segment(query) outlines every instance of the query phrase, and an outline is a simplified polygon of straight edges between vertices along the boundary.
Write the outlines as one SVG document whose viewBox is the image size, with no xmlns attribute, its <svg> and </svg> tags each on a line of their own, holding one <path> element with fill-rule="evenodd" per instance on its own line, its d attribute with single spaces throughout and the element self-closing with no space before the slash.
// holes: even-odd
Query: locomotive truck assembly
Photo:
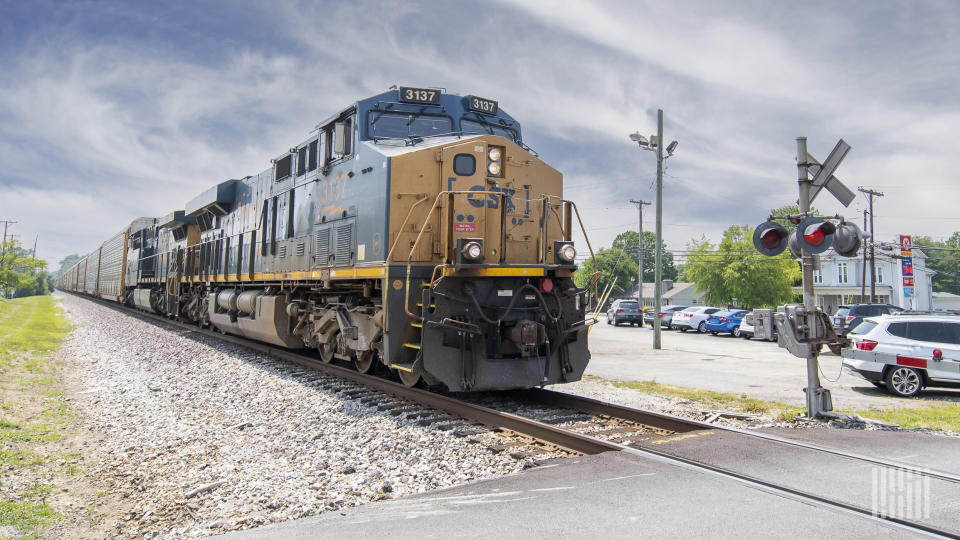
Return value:
<svg viewBox="0 0 960 540">
<path fill-rule="evenodd" d="M 445 93 L 442 89 L 401 87 L 356 102 L 319 124 L 307 139 L 272 159 L 270 167 L 257 175 L 221 182 L 162 218 L 137 218 L 59 277 L 58 287 L 292 349 L 317 349 L 323 361 L 346 360 L 366 374 L 382 363 L 410 386 L 423 382 L 456 391 L 498 390 L 533 387 L 579 380 L 589 359 L 584 291 L 573 284 L 576 250 L 572 238 L 574 220 L 584 230 L 574 202 L 562 198 L 562 175 L 523 143 L 520 125 L 491 99 Z"/>
</svg>

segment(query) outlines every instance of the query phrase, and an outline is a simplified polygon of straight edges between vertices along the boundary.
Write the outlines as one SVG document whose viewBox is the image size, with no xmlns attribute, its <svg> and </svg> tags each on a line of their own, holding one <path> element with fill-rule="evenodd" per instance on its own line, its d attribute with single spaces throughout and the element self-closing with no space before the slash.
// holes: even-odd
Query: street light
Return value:
<svg viewBox="0 0 960 540">
<path fill-rule="evenodd" d="M 654 304 L 655 315 L 653 319 L 654 331 L 653 349 L 661 349 L 661 323 L 659 314 L 662 307 L 662 274 L 661 270 L 662 260 L 662 190 L 663 160 L 673 155 L 678 145 L 678 141 L 673 141 L 666 147 L 667 155 L 664 157 L 663 148 L 660 143 L 663 139 L 663 110 L 658 108 L 658 116 L 657 135 L 651 135 L 649 140 L 637 132 L 629 135 L 630 140 L 637 143 L 642 149 L 657 152 L 657 179 L 656 202 L 656 234 L 655 257 Z M 643 240 L 641 236 L 640 241 L 641 252 Z"/>
</svg>

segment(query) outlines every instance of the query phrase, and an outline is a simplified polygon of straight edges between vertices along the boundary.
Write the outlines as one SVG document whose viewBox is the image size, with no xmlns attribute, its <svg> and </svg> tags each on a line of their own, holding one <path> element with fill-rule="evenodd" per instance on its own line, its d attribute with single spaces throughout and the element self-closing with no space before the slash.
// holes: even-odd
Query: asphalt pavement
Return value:
<svg viewBox="0 0 960 540">
<path fill-rule="evenodd" d="M 810 537 L 860 538 L 914 538 L 914 534 L 877 520 L 770 491 L 748 483 L 638 455 L 614 452 L 599 455 L 556 461 L 517 474 L 390 501 L 384 501 L 281 524 L 224 535 L 231 540 L 331 538 L 620 538 L 655 537 L 714 538 L 777 538 Z M 878 485 L 876 467 L 844 458 L 715 431 L 696 437 L 687 434 L 662 438 L 656 449 L 747 472 L 756 477 L 853 503 L 870 510 L 880 500 L 896 501 L 888 486 Z M 907 434 L 826 429 L 806 429 L 777 433 L 785 436 L 801 435 L 832 446 L 856 450 L 868 445 L 872 455 L 900 458 Z M 960 484 L 934 481 L 910 516 L 945 529 L 960 531 Z M 919 465 L 933 461 L 953 472 L 960 470 L 960 457 L 937 459 L 945 455 L 957 456 L 957 438 L 913 434 L 905 444 Z"/>
<path fill-rule="evenodd" d="M 613 380 L 654 381 L 673 385 L 746 395 L 750 397 L 802 406 L 805 402 L 806 369 L 805 361 L 778 347 L 777 343 L 722 335 L 700 334 L 695 331 L 662 330 L 661 335 L 661 350 L 652 349 L 653 332 L 650 327 L 610 326 L 602 316 L 589 335 L 592 357 L 585 374 Z M 835 409 L 861 409 L 875 405 L 885 407 L 919 406 L 931 400 L 952 400 L 960 402 L 960 389 L 927 389 L 918 398 L 909 400 L 894 397 L 855 376 L 841 372 L 842 359 L 827 351 L 820 356 L 821 385 L 831 390 Z"/>
</svg>

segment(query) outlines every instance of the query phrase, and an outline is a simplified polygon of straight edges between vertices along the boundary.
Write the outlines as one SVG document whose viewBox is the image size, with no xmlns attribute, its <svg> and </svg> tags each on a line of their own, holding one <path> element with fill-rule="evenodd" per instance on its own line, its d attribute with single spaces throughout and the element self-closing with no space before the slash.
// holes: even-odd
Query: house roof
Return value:
<svg viewBox="0 0 960 540">
<path fill-rule="evenodd" d="M 674 282 L 671 289 L 662 293 L 662 298 L 671 298 L 688 289 L 694 286 L 696 283 L 688 282 Z M 643 283 L 643 298 L 654 298 L 654 283 Z M 619 296 L 622 298 L 637 297 L 637 287 L 633 287 L 628 291 L 626 291 Z"/>
</svg>

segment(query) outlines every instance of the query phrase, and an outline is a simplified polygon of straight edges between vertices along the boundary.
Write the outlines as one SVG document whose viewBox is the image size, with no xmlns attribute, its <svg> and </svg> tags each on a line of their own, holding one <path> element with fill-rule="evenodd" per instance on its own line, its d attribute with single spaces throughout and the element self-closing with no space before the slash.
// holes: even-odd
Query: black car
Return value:
<svg viewBox="0 0 960 540">
<path fill-rule="evenodd" d="M 619 299 L 615 300 L 607 312 L 607 324 L 619 325 L 624 322 L 633 325 L 643 326 L 643 316 L 641 308 L 636 300 Z"/>
<path fill-rule="evenodd" d="M 862 303 L 864 304 L 841 305 L 833 317 L 834 328 L 838 335 L 842 337 L 846 335 L 860 324 L 865 317 L 871 317 L 892 314 L 896 312 L 902 311 L 902 308 L 889 304 L 878 304 Z"/>
</svg>

